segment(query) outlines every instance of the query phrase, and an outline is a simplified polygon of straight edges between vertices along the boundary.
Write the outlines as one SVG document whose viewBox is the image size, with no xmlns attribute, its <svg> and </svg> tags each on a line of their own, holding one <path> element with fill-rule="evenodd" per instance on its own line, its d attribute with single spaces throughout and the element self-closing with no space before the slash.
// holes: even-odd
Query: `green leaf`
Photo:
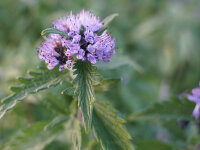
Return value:
<svg viewBox="0 0 200 150">
<path fill-rule="evenodd" d="M 78 97 L 78 105 L 80 108 L 82 113 L 84 125 L 86 131 L 89 132 L 90 127 L 91 125 L 93 108 L 93 104 L 95 100 L 95 95 L 93 85 L 93 79 L 95 67 L 93 67 L 91 63 L 87 61 L 88 62 L 82 62 L 84 61 L 77 60 L 74 65 L 73 69 L 75 70 L 74 73 L 74 75 L 76 75 L 74 82 L 77 83 L 77 87 L 75 93 Z"/>
<path fill-rule="evenodd" d="M 61 115 L 56 117 L 54 119 L 44 127 L 44 131 L 51 129 L 58 125 L 62 124 L 68 120 L 70 119 L 68 118 L 70 117 Z"/>
<path fill-rule="evenodd" d="M 77 150 L 81 150 L 82 142 L 82 136 L 81 129 L 81 125 L 79 121 L 80 120 L 78 120 L 74 118 L 74 119 L 69 120 L 65 126 L 66 132 L 67 130 L 67 135 L 70 136 L 70 137 L 75 149 Z"/>
<path fill-rule="evenodd" d="M 111 23 L 114 18 L 118 16 L 118 15 L 119 14 L 116 13 L 112 14 L 106 17 L 102 22 L 103 26 L 101 28 L 98 32 L 98 34 L 101 34 L 105 29 L 106 31 L 106 29 L 110 23 Z"/>
<path fill-rule="evenodd" d="M 14 93 L 7 97 L 6 97 L 0 101 L 3 103 L 0 105 L 0 119 L 4 115 L 6 111 L 14 107 L 18 101 L 22 100 L 29 94 L 33 94 L 45 89 L 49 88 L 52 86 L 56 86 L 59 84 L 61 84 L 64 79 L 67 78 L 66 75 L 66 71 L 59 72 L 57 68 L 51 71 L 45 68 L 39 68 L 41 69 L 37 72 L 29 72 L 29 73 L 31 77 L 25 78 L 23 77 L 19 78 L 21 85 L 17 86 L 11 87 L 11 89 L 13 92 Z"/>
<path fill-rule="evenodd" d="M 142 111 L 138 113 L 136 113 L 130 116 L 129 119 L 130 120 L 132 121 L 140 119 L 157 119 L 174 120 L 191 120 L 192 118 L 192 112 L 194 108 L 195 104 L 187 100 L 181 101 L 177 99 L 173 99 L 175 100 L 165 101 L 161 102 L 163 103 L 157 103 L 153 105 L 153 106 Z"/>
<path fill-rule="evenodd" d="M 47 96 L 45 98 L 45 100 L 41 100 L 41 101 L 47 108 L 48 109 L 51 111 L 52 111 L 57 114 L 68 115 L 71 113 L 71 112 L 69 108 L 69 103 L 67 103 L 66 99 L 63 97 L 53 94 L 53 92 L 51 92 L 51 90 L 50 90 L 43 95 Z M 60 93 L 60 91 L 55 91 L 57 89 L 53 88 L 54 92 L 58 92 L 59 95 Z M 64 82 L 65 84 L 67 83 L 65 82 Z"/>
<path fill-rule="evenodd" d="M 128 134 L 123 125 L 126 122 L 121 118 L 116 116 L 116 111 L 113 109 L 109 108 L 108 103 L 103 102 L 95 101 L 94 106 L 93 117 L 92 124 L 94 133 L 96 138 L 101 144 L 103 149 L 106 150 L 132 150 L 134 149 L 130 141 L 132 139 L 130 135 Z"/>
<path fill-rule="evenodd" d="M 45 148 L 41 149 L 44 150 L 69 150 L 71 146 L 70 145 L 70 144 L 65 141 L 67 140 L 63 138 L 64 141 L 63 141 L 56 139 L 47 145 L 46 144 Z"/>
<path fill-rule="evenodd" d="M 43 36 L 46 36 L 53 33 L 54 34 L 58 34 L 67 38 L 68 39 L 69 38 L 67 33 L 66 33 L 55 28 L 48 28 L 44 30 L 41 32 L 42 37 Z"/>
<path fill-rule="evenodd" d="M 44 121 L 46 122 L 40 122 L 33 124 L 29 127 L 25 129 L 21 130 L 20 130 L 10 137 L 0 148 L 0 149 L 7 150 L 28 150 L 26 149 L 33 150 L 41 150 L 48 144 L 57 137 L 57 134 L 60 133 L 60 132 L 62 128 L 58 127 L 58 126 L 51 129 L 53 130 L 44 131 L 44 128 L 49 122 Z"/>
<path fill-rule="evenodd" d="M 75 96 L 75 92 L 76 88 L 72 87 L 71 87 L 64 89 L 61 93 L 61 94 L 65 94 L 71 96 Z"/>
<path fill-rule="evenodd" d="M 75 149 L 77 150 L 81 150 L 82 140 L 81 129 L 80 122 L 78 120 L 74 120 L 73 122 L 73 126 L 74 128 L 72 136 L 72 140 L 74 144 Z"/>
<path fill-rule="evenodd" d="M 115 12 L 114 14 L 112 14 L 108 16 L 102 21 L 103 25 L 102 27 L 105 28 L 109 25 L 114 18 L 118 16 L 117 12 L 116 14 Z"/>
<path fill-rule="evenodd" d="M 135 146 L 137 150 L 174 150 L 174 148 L 170 145 L 169 145 L 157 140 L 134 140 Z"/>
</svg>

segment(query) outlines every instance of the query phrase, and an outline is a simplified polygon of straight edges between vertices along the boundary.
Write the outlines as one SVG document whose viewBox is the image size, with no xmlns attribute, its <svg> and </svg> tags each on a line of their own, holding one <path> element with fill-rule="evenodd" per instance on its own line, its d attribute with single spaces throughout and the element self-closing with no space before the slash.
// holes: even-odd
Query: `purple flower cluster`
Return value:
<svg viewBox="0 0 200 150">
<path fill-rule="evenodd" d="M 194 115 L 195 119 L 198 119 L 200 116 L 200 85 L 199 83 L 199 87 L 193 89 L 191 94 L 188 94 L 187 96 L 189 100 L 196 103 L 196 105 L 193 111 L 193 117 Z"/>
<path fill-rule="evenodd" d="M 100 18 L 87 11 L 82 10 L 79 14 L 75 15 L 70 13 L 68 17 L 63 17 L 57 20 L 53 21 L 53 28 L 57 29 L 64 32 L 68 34 L 68 39 L 58 34 L 49 34 L 49 36 L 44 38 L 45 41 L 41 44 L 38 50 L 38 55 L 40 59 L 44 60 L 47 65 L 48 69 L 52 70 L 55 66 L 59 65 L 59 70 L 61 71 L 67 68 L 71 68 L 71 64 L 75 59 L 79 59 L 83 61 L 89 61 L 93 64 L 96 64 L 97 61 L 109 62 L 111 58 L 115 53 L 115 41 L 107 31 L 105 31 L 100 35 L 98 35 L 98 32 L 101 28 L 103 24 L 101 23 Z"/>
</svg>

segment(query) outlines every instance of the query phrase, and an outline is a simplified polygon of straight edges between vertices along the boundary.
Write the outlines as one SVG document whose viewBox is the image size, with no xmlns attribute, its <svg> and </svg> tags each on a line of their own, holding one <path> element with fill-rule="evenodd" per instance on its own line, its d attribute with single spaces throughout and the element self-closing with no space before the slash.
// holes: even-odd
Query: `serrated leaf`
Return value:
<svg viewBox="0 0 200 150">
<path fill-rule="evenodd" d="M 48 28 L 44 30 L 41 32 L 42 37 L 43 36 L 46 36 L 53 33 L 54 34 L 58 34 L 67 38 L 68 39 L 69 38 L 67 33 L 66 33 L 55 28 Z"/>
<path fill-rule="evenodd" d="M 18 101 L 22 100 L 29 94 L 33 94 L 45 89 L 52 87 L 50 86 L 55 86 L 62 83 L 62 82 L 66 77 L 66 71 L 59 72 L 56 67 L 56 69 L 50 71 L 49 69 L 43 70 L 43 69 L 37 72 L 32 72 L 28 73 L 33 77 L 25 78 L 19 78 L 19 80 L 22 84 L 18 86 L 11 87 L 11 89 L 13 92 L 14 93 L 7 97 L 6 97 L 0 101 L 3 103 L 0 106 L 0 119 L 4 115 L 6 111 L 14 107 Z"/>
<path fill-rule="evenodd" d="M 108 103 L 103 102 L 95 101 L 94 106 L 93 116 L 92 125 L 94 133 L 96 138 L 101 144 L 103 149 L 106 150 L 132 150 L 134 149 L 130 141 L 132 139 L 130 135 L 128 134 L 123 125 L 126 122 L 121 118 L 116 116 L 116 111 L 113 109 L 109 108 L 109 107 Z"/>
<path fill-rule="evenodd" d="M 173 99 L 175 100 L 165 101 L 161 102 L 163 103 L 157 103 L 153 105 L 153 106 L 142 111 L 138 113 L 136 113 L 130 116 L 129 119 L 130 120 L 135 121 L 133 120 L 144 119 L 157 119 L 174 120 L 189 120 L 193 119 L 192 115 L 192 111 L 193 111 L 195 104 L 187 100 L 181 101 L 177 99 Z"/>
<path fill-rule="evenodd" d="M 84 125 L 86 131 L 89 132 L 89 130 L 91 125 L 93 108 L 93 104 L 95 100 L 95 95 L 93 85 L 93 73 L 95 68 L 94 68 L 90 62 L 85 62 L 78 60 L 77 60 L 74 65 L 73 69 L 76 76 L 74 80 L 75 83 L 77 83 L 77 87 L 75 93 L 78 97 L 78 105 L 80 108 L 82 113 Z"/>
<path fill-rule="evenodd" d="M 119 14 L 116 13 L 112 14 L 106 17 L 102 22 L 103 26 L 101 28 L 98 32 L 98 34 L 101 34 L 105 29 L 106 31 L 106 29 L 110 23 L 111 23 L 114 18 L 118 16 L 118 15 Z"/>
</svg>

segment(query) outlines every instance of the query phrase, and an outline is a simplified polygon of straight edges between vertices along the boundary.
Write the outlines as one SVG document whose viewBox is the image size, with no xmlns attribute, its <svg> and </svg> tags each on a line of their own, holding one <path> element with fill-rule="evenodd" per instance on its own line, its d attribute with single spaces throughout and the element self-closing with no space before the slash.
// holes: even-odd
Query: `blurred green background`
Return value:
<svg viewBox="0 0 200 150">
<path fill-rule="evenodd" d="M 158 101 L 168 100 L 171 95 L 176 96 L 198 85 L 200 78 L 200 0 L 92 0 L 45 0 L 0 0 L 0 98 L 9 94 L 9 87 L 16 83 L 16 78 L 20 76 L 24 76 L 28 70 L 34 70 L 41 61 L 37 57 L 36 49 L 42 40 L 40 33 L 43 29 L 50 27 L 53 20 L 59 17 L 66 15 L 71 10 L 76 13 L 83 9 L 90 10 L 102 18 L 107 16 L 112 13 L 117 13 L 120 15 L 110 25 L 109 30 L 117 40 L 117 56 L 114 62 L 114 67 L 111 66 L 105 71 L 98 70 L 108 77 L 121 78 L 121 82 L 103 93 L 98 94 L 98 97 L 111 101 L 112 105 L 126 118 L 132 113 L 143 109 Z M 0 122 L 0 143 L 7 140 L 11 136 L 20 128 L 25 128 L 30 124 L 42 120 L 47 120 L 56 115 L 51 109 L 45 105 L 40 94 L 29 96 L 23 103 L 19 103 L 16 108 L 9 112 L 5 116 Z M 144 122 L 136 123 L 128 122 L 127 127 L 133 138 L 138 139 L 147 139 L 160 140 L 170 144 L 173 143 L 181 147 L 187 145 L 184 140 L 180 141 L 169 134 L 163 126 L 154 122 Z M 55 140 L 54 147 L 50 145 L 47 149 L 64 149 L 65 145 Z M 50 90 L 50 94 L 56 95 L 55 90 Z"/>
</svg>

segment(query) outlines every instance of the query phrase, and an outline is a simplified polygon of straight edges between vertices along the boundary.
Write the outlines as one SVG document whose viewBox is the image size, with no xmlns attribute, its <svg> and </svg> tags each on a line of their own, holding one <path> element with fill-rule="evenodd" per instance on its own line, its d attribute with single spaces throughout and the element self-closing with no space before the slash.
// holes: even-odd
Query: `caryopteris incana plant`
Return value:
<svg viewBox="0 0 200 150">
<path fill-rule="evenodd" d="M 123 125 L 125 122 L 122 118 L 118 117 L 115 110 L 110 108 L 108 103 L 102 100 L 96 100 L 94 84 L 96 87 L 102 81 L 102 77 L 96 73 L 96 69 L 95 64 L 99 61 L 105 62 L 105 64 L 110 61 L 112 56 L 115 55 L 115 45 L 116 41 L 107 30 L 109 24 L 118 14 L 114 14 L 110 15 L 101 22 L 100 18 L 89 12 L 82 10 L 79 14 L 75 15 L 71 13 L 66 17 L 63 17 L 54 21 L 52 27 L 42 31 L 41 35 L 43 36 L 44 41 L 37 50 L 39 58 L 46 63 L 47 67 L 41 67 L 35 72 L 29 72 L 29 77 L 18 78 L 21 85 L 12 87 L 10 89 L 14 92 L 9 96 L 1 100 L 0 111 L 0 117 L 3 117 L 7 110 L 12 109 L 18 101 L 22 100 L 29 94 L 34 94 L 45 89 L 62 84 L 63 89 L 61 93 L 73 97 L 73 98 L 68 111 L 60 111 L 61 114 L 51 121 L 49 122 L 41 122 L 32 126 L 26 130 L 22 131 L 23 135 L 16 135 L 16 140 L 20 138 L 26 141 L 23 146 L 19 146 L 20 140 L 18 140 L 18 147 L 22 149 L 29 149 L 28 144 L 32 139 L 26 138 L 26 135 L 33 134 L 33 138 L 37 139 L 37 136 L 42 135 L 46 140 L 40 145 L 41 149 L 47 143 L 55 138 L 56 133 L 60 132 L 59 126 L 63 124 L 66 129 L 70 127 L 69 135 L 71 133 L 75 149 L 82 149 L 82 135 L 81 126 L 83 125 L 85 132 L 84 134 L 95 133 L 93 134 L 103 149 L 108 150 L 132 150 L 131 138 L 125 129 Z M 11 142 L 6 148 L 17 149 L 12 146 L 16 144 Z M 63 105 L 59 105 L 59 109 L 65 109 Z M 38 126 L 39 130 L 35 131 Z M 40 135 L 36 133 L 40 131 Z"/>
</svg>

